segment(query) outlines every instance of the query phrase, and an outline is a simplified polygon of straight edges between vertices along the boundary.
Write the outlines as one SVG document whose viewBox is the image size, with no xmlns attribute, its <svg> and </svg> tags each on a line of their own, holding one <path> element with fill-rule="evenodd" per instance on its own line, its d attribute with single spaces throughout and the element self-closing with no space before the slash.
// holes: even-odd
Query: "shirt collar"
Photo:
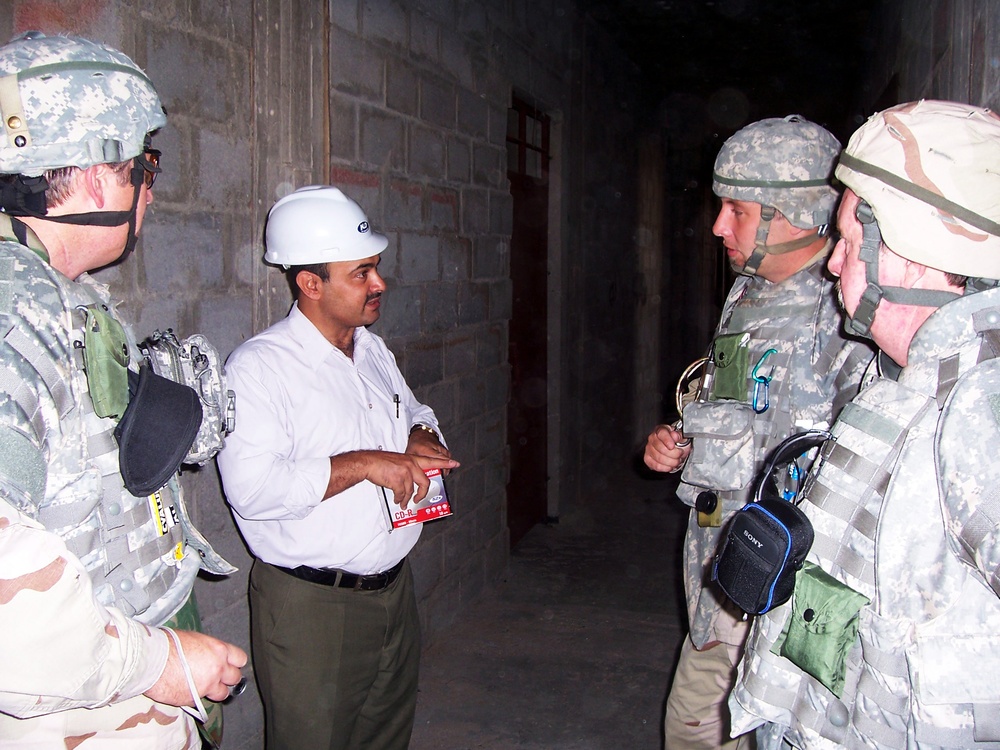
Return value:
<svg viewBox="0 0 1000 750">
<path fill-rule="evenodd" d="M 328 341 L 315 325 L 302 313 L 295 301 L 288 315 L 288 326 L 293 339 L 300 345 L 304 353 L 304 359 L 311 364 L 318 365 L 325 361 L 330 357 L 347 358 L 340 350 Z M 364 326 L 354 329 L 354 360 L 355 364 L 367 352 L 371 345 L 372 335 Z"/>
</svg>

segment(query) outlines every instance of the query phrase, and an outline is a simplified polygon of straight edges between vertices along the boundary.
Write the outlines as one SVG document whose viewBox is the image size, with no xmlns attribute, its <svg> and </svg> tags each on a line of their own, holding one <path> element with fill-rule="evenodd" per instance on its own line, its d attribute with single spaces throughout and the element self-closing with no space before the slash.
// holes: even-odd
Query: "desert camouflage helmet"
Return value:
<svg viewBox="0 0 1000 750">
<path fill-rule="evenodd" d="M 0 48 L 0 115 L 3 119 L 0 134 L 0 173 L 36 176 L 50 169 L 74 166 L 85 168 L 95 164 L 125 161 L 142 153 L 146 135 L 164 126 L 166 117 L 157 94 L 150 80 L 134 62 L 121 52 L 82 38 L 44 35 L 39 32 L 29 32 L 15 38 Z"/>
<path fill-rule="evenodd" d="M 953 274 L 1000 280 L 1000 118 L 988 109 L 954 102 L 923 100 L 899 105 L 875 114 L 852 136 L 836 170 L 837 177 L 869 204 L 885 244 L 895 253 L 920 264 Z"/>
<path fill-rule="evenodd" d="M 839 194 L 829 183 L 841 145 L 829 131 L 799 115 L 790 115 L 783 118 L 769 118 L 747 125 L 724 142 L 715 162 L 712 189 L 717 196 L 757 203 L 775 208 L 793 225 L 803 229 L 830 224 Z"/>
</svg>

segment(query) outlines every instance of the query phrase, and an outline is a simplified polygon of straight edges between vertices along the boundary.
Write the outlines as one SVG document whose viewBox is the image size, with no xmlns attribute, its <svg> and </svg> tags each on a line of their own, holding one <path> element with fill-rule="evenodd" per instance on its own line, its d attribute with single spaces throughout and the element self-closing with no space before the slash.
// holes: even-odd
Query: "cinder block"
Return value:
<svg viewBox="0 0 1000 750">
<path fill-rule="evenodd" d="M 421 316 L 420 286 L 410 286 L 394 285 L 391 291 L 384 296 L 381 313 L 376 332 L 387 339 L 396 337 L 413 335 L 419 333 Z"/>
<path fill-rule="evenodd" d="M 423 229 L 423 188 L 419 184 L 401 180 L 393 180 L 390 184 L 386 202 L 385 225 L 395 227 L 401 231 L 406 230 L 413 230 L 418 231 Z"/>
<path fill-rule="evenodd" d="M 470 143 L 463 137 L 448 137 L 447 142 L 447 179 L 452 182 L 466 183 L 470 180 L 471 168 Z"/>
<path fill-rule="evenodd" d="M 357 0 L 337 0 L 329 3 L 331 23 L 335 26 L 339 27 L 350 33 L 355 35 L 359 34 L 360 29 L 359 22 L 360 19 L 359 4 Z"/>
<path fill-rule="evenodd" d="M 416 58 L 434 62 L 439 61 L 439 22 L 428 14 L 422 9 L 412 9 L 409 14 L 410 26 L 409 51 Z"/>
<path fill-rule="evenodd" d="M 458 382 L 458 415 L 463 420 L 473 420 L 473 428 L 469 437 L 474 445 L 479 436 L 475 424 L 485 414 L 485 384 L 479 374 L 475 373 L 460 378 Z"/>
<path fill-rule="evenodd" d="M 486 384 L 486 394 L 485 405 L 488 410 L 498 410 L 506 408 L 509 400 L 510 386 L 509 372 L 506 365 L 501 365 L 488 371 L 485 376 Z"/>
<path fill-rule="evenodd" d="M 357 106 L 354 100 L 336 92 L 331 92 L 329 101 L 330 153 L 332 157 L 353 161 L 357 154 L 358 130 L 358 121 Z"/>
<path fill-rule="evenodd" d="M 509 192 L 501 191 L 490 191 L 490 233 L 498 235 L 508 237 L 512 234 L 513 224 L 513 199 Z"/>
<path fill-rule="evenodd" d="M 443 375 L 443 357 L 441 341 L 425 337 L 407 344 L 405 350 L 404 374 L 409 385 L 413 388 L 431 384 L 440 381 Z"/>
<path fill-rule="evenodd" d="M 384 102 L 384 85 L 385 57 L 382 52 L 353 35 L 335 27 L 330 30 L 330 59 L 331 86 L 336 90 L 374 102 L 380 103 Z M 365 64 L 358 64 L 362 59 Z"/>
<path fill-rule="evenodd" d="M 198 153 L 200 160 L 197 169 L 197 201 L 203 210 L 220 209 L 224 208 L 244 210 L 252 179 L 253 147 L 249 140 L 236 138 L 232 130 L 216 133 L 206 128 L 198 131 Z"/>
<path fill-rule="evenodd" d="M 209 336 L 222 357 L 226 358 L 234 348 L 252 335 L 252 305 L 250 297 L 236 298 L 223 291 L 216 294 L 198 297 L 194 327 Z"/>
<path fill-rule="evenodd" d="M 490 289 L 490 299 L 489 304 L 490 312 L 489 319 L 492 321 L 510 320 L 512 318 L 513 294 L 513 285 L 511 279 L 500 279 L 491 284 Z"/>
<path fill-rule="evenodd" d="M 203 123 L 207 121 L 229 124 L 236 110 L 233 97 L 243 91 L 243 74 L 237 75 L 230 65 L 231 58 L 225 45 L 212 40 L 171 29 L 157 28 L 156 34 L 150 34 L 147 40 L 148 64 L 159 95 L 167 111 L 173 115 L 187 115 L 196 118 Z"/>
<path fill-rule="evenodd" d="M 406 232 L 400 235 L 401 242 L 399 271 L 401 280 L 407 283 L 412 283 L 439 279 L 439 238 L 434 235 L 415 234 Z"/>
<path fill-rule="evenodd" d="M 450 427 L 456 421 L 455 410 L 455 385 L 446 381 L 422 387 L 417 397 L 424 403 L 433 409 L 440 425 L 445 434 L 445 440 L 449 441 Z M 452 486 L 449 482 L 449 491 Z"/>
<path fill-rule="evenodd" d="M 453 234 L 446 234 L 441 239 L 441 279 L 453 281 L 468 279 L 470 275 L 471 242 L 466 238 L 457 236 Z"/>
<path fill-rule="evenodd" d="M 445 146 L 443 134 L 439 131 L 420 126 L 412 123 L 409 127 L 409 160 L 408 171 L 411 178 L 443 179 L 445 175 Z"/>
<path fill-rule="evenodd" d="M 365 38 L 390 44 L 402 48 L 406 46 L 407 32 L 407 14 L 399 3 L 395 0 L 362 0 L 362 33 Z"/>
<path fill-rule="evenodd" d="M 394 170 L 400 169 L 405 165 L 404 124 L 400 118 L 382 111 L 365 107 L 359 113 L 360 131 L 361 160 L 373 166 L 383 168 L 388 167 Z"/>
<path fill-rule="evenodd" d="M 489 280 L 506 278 L 509 273 L 509 244 L 506 240 L 489 235 L 475 238 L 473 249 L 473 278 L 477 280 Z"/>
<path fill-rule="evenodd" d="M 200 213 L 179 216 L 168 224 L 155 224 L 143 228 L 144 246 L 141 258 L 145 273 L 146 284 L 152 289 L 175 292 L 183 294 L 196 290 L 220 286 L 223 278 L 223 242 L 221 220 L 215 215 Z"/>
<path fill-rule="evenodd" d="M 459 325 L 471 325 L 487 319 L 489 303 L 489 284 L 472 282 L 459 284 Z"/>
<path fill-rule="evenodd" d="M 476 369 L 476 339 L 474 333 L 468 329 L 462 329 L 445 337 L 445 352 L 444 369 L 445 377 L 475 373 Z"/>
<path fill-rule="evenodd" d="M 507 360 L 508 340 L 507 334 L 508 326 L 506 322 L 498 322 L 491 325 L 477 329 L 477 367 L 481 369 L 490 367 Z"/>
<path fill-rule="evenodd" d="M 455 87 L 450 83 L 429 75 L 421 77 L 420 88 L 420 116 L 425 122 L 449 129 L 454 129 L 456 124 L 456 94 Z"/>
<path fill-rule="evenodd" d="M 412 116 L 417 116 L 419 100 L 418 76 L 412 64 L 406 60 L 398 57 L 389 57 L 387 64 L 386 89 L 386 104 L 388 108 Z"/>
<path fill-rule="evenodd" d="M 483 63 L 487 63 L 486 40 L 481 40 L 477 43 L 472 43 L 464 36 L 444 25 L 441 30 L 440 42 L 441 50 L 441 67 L 443 72 L 463 87 L 471 90 L 475 88 L 476 81 L 473 71 L 473 59 Z"/>
<path fill-rule="evenodd" d="M 493 187 L 497 187 L 500 183 L 501 178 L 506 179 L 505 167 L 506 151 L 502 151 L 491 145 L 476 143 L 473 147 L 473 183 Z"/>
<path fill-rule="evenodd" d="M 459 193 L 453 190 L 430 186 L 427 191 L 427 205 L 428 209 L 426 223 L 428 229 L 439 230 L 450 233 L 456 231 L 458 227 L 458 215 Z"/>
<path fill-rule="evenodd" d="M 476 188 L 467 188 L 462 190 L 462 218 L 461 231 L 464 236 L 474 236 L 488 232 L 490 227 L 489 218 L 489 195 L 487 191 Z"/>
<path fill-rule="evenodd" d="M 477 139 L 484 139 L 488 136 L 489 124 L 489 105 L 485 94 L 476 93 L 465 88 L 458 91 L 458 128 L 461 133 Z"/>
<path fill-rule="evenodd" d="M 436 282 L 430 285 L 423 285 L 424 294 L 422 330 L 425 334 L 441 333 L 452 330 L 456 327 L 458 315 L 457 284 L 450 282 Z"/>
</svg>

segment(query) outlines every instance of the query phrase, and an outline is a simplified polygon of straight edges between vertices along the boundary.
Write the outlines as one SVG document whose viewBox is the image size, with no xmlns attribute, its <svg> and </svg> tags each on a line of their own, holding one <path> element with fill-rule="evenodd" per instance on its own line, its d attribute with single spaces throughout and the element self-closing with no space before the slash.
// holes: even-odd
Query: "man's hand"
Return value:
<svg viewBox="0 0 1000 750">
<path fill-rule="evenodd" d="M 439 451 L 444 452 L 438 457 L 422 454 L 410 453 L 408 448 L 407 453 L 396 453 L 380 451 L 364 451 L 369 461 L 369 468 L 365 478 L 377 485 L 387 488 L 393 492 L 395 502 L 404 510 L 412 499 L 415 504 L 425 497 L 430 485 L 430 481 L 424 472 L 429 469 L 438 468 L 443 472 L 459 466 L 458 462 L 450 458 L 450 453 L 438 443 Z"/>
<path fill-rule="evenodd" d="M 230 687 L 236 685 L 241 679 L 241 668 L 246 665 L 248 658 L 246 653 L 238 647 L 207 635 L 192 631 L 177 630 L 176 632 L 200 697 L 206 697 L 214 701 L 221 701 L 229 696 Z M 169 636 L 170 650 L 165 667 L 158 680 L 144 695 L 155 701 L 174 706 L 194 706 L 194 701 L 175 642 Z"/>
<path fill-rule="evenodd" d="M 648 437 L 644 455 L 644 461 L 647 467 L 655 471 L 672 473 L 678 471 L 686 461 L 691 449 L 690 441 L 685 439 L 682 433 L 670 425 L 658 425 Z"/>
<path fill-rule="evenodd" d="M 405 453 L 415 455 L 419 455 L 434 458 L 451 458 L 451 453 L 439 440 L 436 434 L 421 428 L 415 428 L 410 433 Z M 442 469 L 442 474 L 447 476 L 451 469 Z"/>
</svg>

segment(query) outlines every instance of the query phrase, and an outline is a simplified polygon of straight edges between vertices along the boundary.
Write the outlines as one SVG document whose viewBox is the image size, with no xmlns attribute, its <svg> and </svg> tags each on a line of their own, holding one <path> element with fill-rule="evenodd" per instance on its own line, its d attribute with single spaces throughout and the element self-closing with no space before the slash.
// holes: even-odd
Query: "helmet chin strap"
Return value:
<svg viewBox="0 0 1000 750">
<path fill-rule="evenodd" d="M 11 187 L 9 183 L 5 192 L 1 193 L 3 203 L 0 211 L 11 216 L 27 216 L 51 222 L 84 226 L 118 227 L 127 224 L 129 229 L 128 237 L 121 253 L 114 263 L 123 260 L 131 254 L 137 242 L 136 226 L 137 222 L 137 209 L 144 177 L 142 165 L 133 160 L 130 176 L 130 183 L 133 188 L 133 196 L 131 208 L 126 211 L 98 211 L 59 215 L 48 215 L 44 202 L 44 190 L 48 189 L 44 178 L 19 178 Z M 38 179 L 44 187 L 39 189 Z"/>
<path fill-rule="evenodd" d="M 776 208 L 762 205 L 760 219 L 755 238 L 755 246 L 753 251 L 742 268 L 733 268 L 738 273 L 748 276 L 756 275 L 760 265 L 766 255 L 781 255 L 808 246 L 824 233 L 822 228 L 818 234 L 810 234 L 798 239 L 772 245 L 767 245 L 771 222 L 776 214 Z"/>
<path fill-rule="evenodd" d="M 855 214 L 863 229 L 862 243 L 859 252 L 859 258 L 865 265 L 867 286 L 862 293 L 857 307 L 853 315 L 846 315 L 846 330 L 860 337 L 871 338 L 870 333 L 876 310 L 883 298 L 891 302 L 918 306 L 939 307 L 962 295 L 946 291 L 913 289 L 898 287 L 882 286 L 878 283 L 879 275 L 879 251 L 882 244 L 882 236 L 876 219 L 870 205 L 862 199 L 856 207 Z"/>
</svg>

